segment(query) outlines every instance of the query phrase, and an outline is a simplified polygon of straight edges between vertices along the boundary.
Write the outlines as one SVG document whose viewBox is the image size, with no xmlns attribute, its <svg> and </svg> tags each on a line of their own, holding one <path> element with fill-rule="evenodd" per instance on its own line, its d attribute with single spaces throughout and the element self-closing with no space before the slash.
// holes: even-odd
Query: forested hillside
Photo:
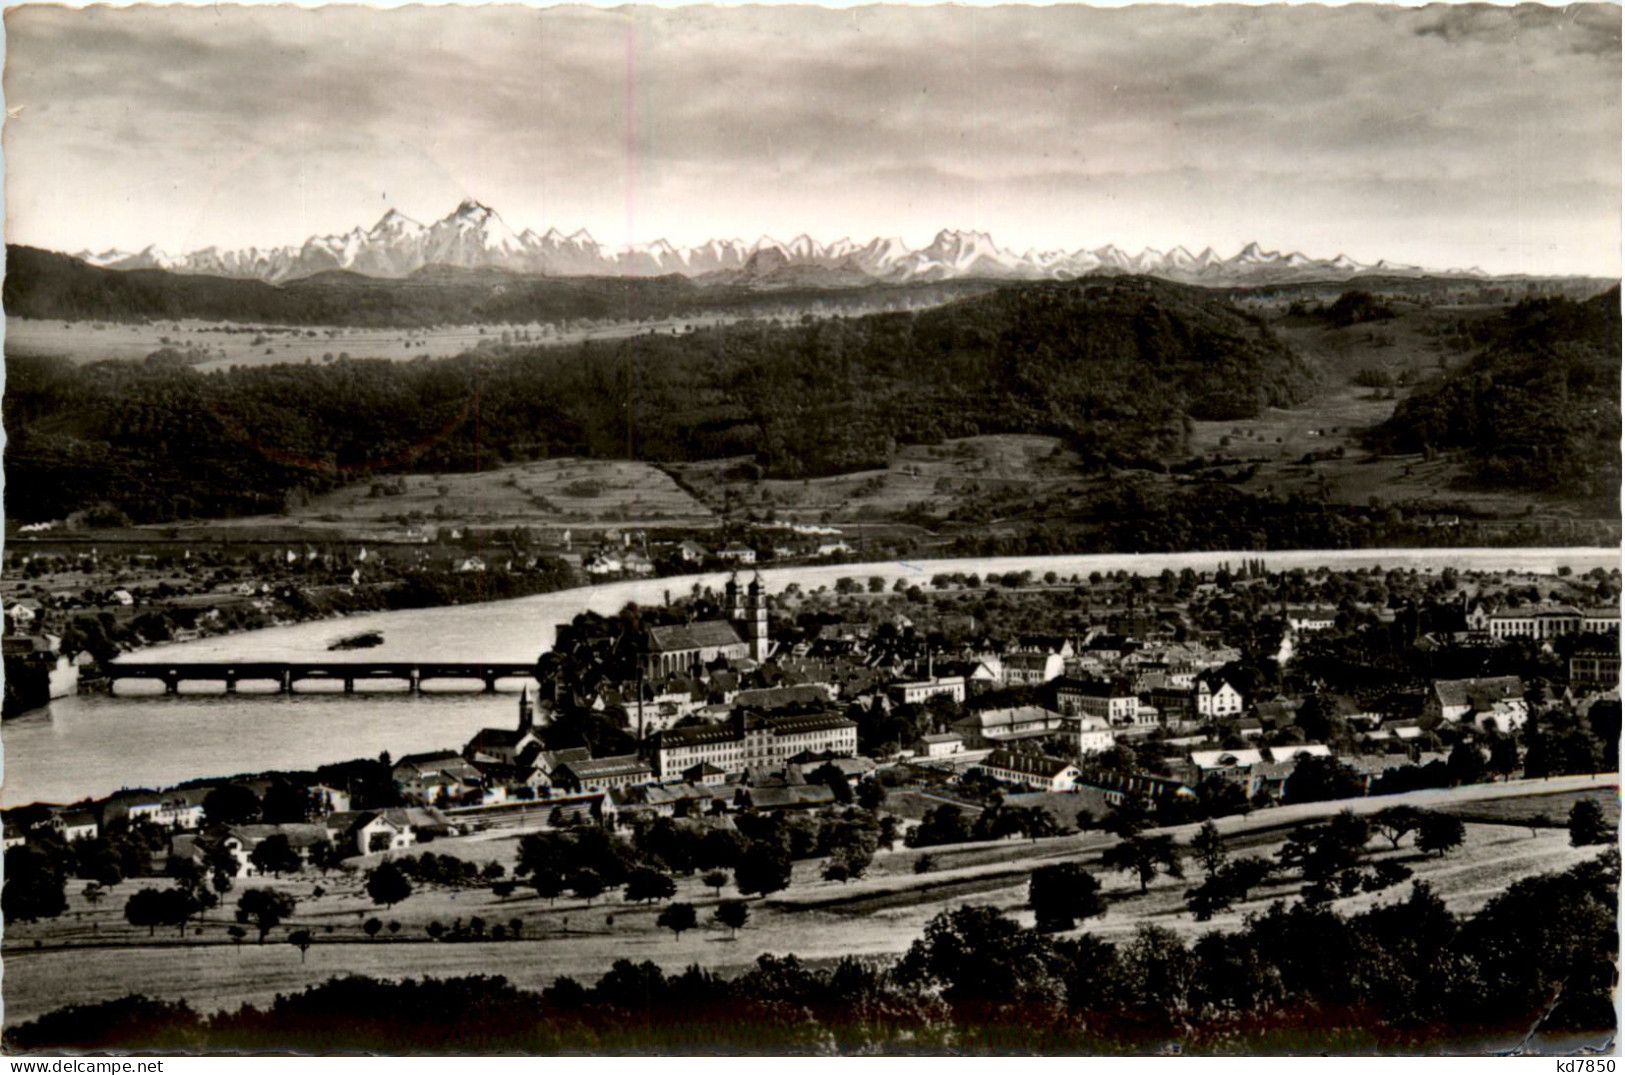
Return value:
<svg viewBox="0 0 1625 1075">
<path fill-rule="evenodd" d="M 767 474 L 793 478 L 840 472 L 883 463 L 898 444 L 986 433 L 1031 432 L 1065 436 L 1093 463 L 1146 456 L 1181 446 L 1188 418 L 1237 418 L 1306 398 L 1312 383 L 1307 367 L 1258 323 L 1199 290 L 1135 277 L 1072 283 L 1015 286 L 924 312 L 812 321 L 788 328 L 747 322 L 688 333 L 546 348 L 508 347 L 436 362 L 339 361 L 330 364 L 257 366 L 207 374 L 161 362 L 74 365 L 62 360 L 10 359 L 6 396 L 8 511 L 17 519 L 53 518 L 103 501 L 139 521 L 279 510 L 287 495 L 384 472 L 488 469 L 506 462 L 567 455 L 671 461 L 752 455 Z"/>
<path fill-rule="evenodd" d="M 1582 496 L 1614 496 L 1620 487 L 1620 400 L 1621 330 L 1620 289 L 1616 288 L 1581 303 L 1560 298 L 1525 302 L 1510 310 L 1496 330 L 1500 337 L 1465 366 L 1400 403 L 1392 419 L 1377 431 L 1378 444 L 1396 451 L 1466 450 L 1475 479 L 1491 487 L 1550 491 Z"/>
<path fill-rule="evenodd" d="M 549 277 L 492 269 L 476 270 L 428 266 L 403 279 L 376 278 L 343 271 L 324 272 L 278 286 L 258 281 L 147 270 L 114 271 L 89 265 L 67 255 L 8 245 L 3 295 L 7 316 L 64 321 L 169 321 L 189 319 L 280 325 L 414 328 L 450 324 L 502 324 L 559 323 L 577 320 L 636 320 L 780 310 L 815 305 L 825 309 L 862 311 L 886 302 L 935 303 L 990 289 L 990 282 L 971 280 L 846 288 L 780 286 L 766 291 L 747 286 L 706 286 L 678 275 L 645 278 Z"/>
</svg>

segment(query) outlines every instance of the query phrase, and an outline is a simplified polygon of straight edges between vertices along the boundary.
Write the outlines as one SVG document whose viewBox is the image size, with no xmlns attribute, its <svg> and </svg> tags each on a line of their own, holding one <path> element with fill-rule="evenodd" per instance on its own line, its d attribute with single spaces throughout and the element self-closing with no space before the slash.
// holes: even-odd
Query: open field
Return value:
<svg viewBox="0 0 1625 1075">
<path fill-rule="evenodd" d="M 795 953 L 807 960 L 830 960 L 846 954 L 896 954 L 905 949 L 935 914 L 966 903 L 995 906 L 1030 925 L 1024 905 L 1030 870 L 1049 861 L 1076 860 L 1092 866 L 1112 838 L 1096 834 L 1078 834 L 1034 842 L 1018 840 L 930 849 L 938 868 L 923 877 L 912 872 L 919 852 L 902 848 L 879 854 L 868 877 L 846 885 L 817 879 L 818 861 L 798 862 L 790 890 L 751 902 L 751 919 L 735 940 L 708 921 L 718 896 L 694 878 L 678 878 L 678 898 L 697 904 L 702 926 L 677 938 L 653 925 L 661 905 L 632 906 L 615 895 L 588 903 L 571 897 L 549 903 L 531 894 L 500 900 L 484 889 L 420 891 L 393 909 L 373 908 L 353 876 L 240 882 L 227 903 L 250 884 L 283 888 L 302 897 L 294 919 L 273 931 L 264 946 L 231 943 L 229 909 L 215 909 L 183 939 L 170 929 L 152 936 L 123 922 L 122 905 L 141 882 L 126 882 L 93 909 L 70 884 L 68 913 L 50 922 L 8 926 L 5 944 L 5 1018 L 14 1024 L 66 1003 L 110 999 L 131 991 L 188 1000 L 202 1009 L 230 1008 L 347 972 L 397 977 L 501 973 L 523 987 L 543 987 L 562 974 L 593 981 L 615 959 L 651 960 L 670 969 L 693 963 L 727 972 L 746 966 L 762 953 Z M 1516 879 L 1564 868 L 1600 850 L 1569 848 L 1566 831 L 1472 823 L 1464 848 L 1442 859 L 1420 856 L 1406 843 L 1394 852 L 1379 838 L 1370 844 L 1372 861 L 1395 858 L 1406 863 L 1457 911 L 1472 911 Z M 1272 809 L 1219 822 L 1234 854 L 1274 855 L 1290 825 L 1348 806 L 1365 813 L 1406 800 L 1433 809 L 1494 802 L 1510 812 L 1525 800 L 1552 802 L 1590 788 L 1617 801 L 1615 776 L 1483 785 L 1394 797 Z M 1120 938 L 1148 920 L 1190 936 L 1212 928 L 1235 928 L 1243 915 L 1295 894 L 1298 882 L 1274 883 L 1210 924 L 1197 924 L 1182 907 L 1183 892 L 1192 882 L 1159 877 L 1145 897 L 1125 874 L 1100 874 L 1111 910 L 1081 928 L 1108 938 Z M 432 943 L 424 927 L 478 916 L 491 925 L 520 920 L 520 939 L 480 943 Z M 518 833 L 441 840 L 424 848 L 477 861 L 513 862 Z M 1410 884 L 1336 901 L 1345 913 L 1407 897 Z M 289 928 L 310 928 L 316 939 L 305 960 L 285 939 Z M 401 923 L 400 932 L 368 940 L 361 925 L 370 917 Z M 1185 843 L 1195 826 L 1169 830 Z"/>
<path fill-rule="evenodd" d="M 550 324 L 502 325 L 457 325 L 424 329 L 394 328 L 255 326 L 188 320 L 147 324 L 6 318 L 5 353 L 9 356 L 63 356 L 80 363 L 114 360 L 135 361 L 169 346 L 183 353 L 195 349 L 198 369 L 209 371 L 241 366 L 334 361 L 341 355 L 353 358 L 382 358 L 399 361 L 448 358 L 486 346 L 514 342 L 529 346 L 626 338 L 651 332 L 670 333 L 685 331 L 688 325 L 714 325 L 738 320 L 737 316 L 708 314 L 696 317 L 581 325 L 562 328 Z"/>
<path fill-rule="evenodd" d="M 646 463 L 559 458 L 474 473 L 408 475 L 398 478 L 400 492 L 374 496 L 372 485 L 353 485 L 321 495 L 284 516 L 212 521 L 208 527 L 251 529 L 272 524 L 365 531 L 399 529 L 399 516 L 424 519 L 434 526 L 473 524 L 485 526 L 568 527 L 581 524 L 624 525 L 659 522 L 706 526 L 714 523 L 713 513 L 658 469 Z"/>
<path fill-rule="evenodd" d="M 1080 457 L 1056 437 L 1010 434 L 969 437 L 932 445 L 901 445 L 887 468 L 798 481 L 740 479 L 738 459 L 666 465 L 668 469 L 711 507 L 770 508 L 780 516 L 805 521 L 856 521 L 889 518 L 917 505 L 939 513 L 1001 495 L 1031 496 L 1084 489 L 1090 482 L 1079 471 Z"/>
</svg>

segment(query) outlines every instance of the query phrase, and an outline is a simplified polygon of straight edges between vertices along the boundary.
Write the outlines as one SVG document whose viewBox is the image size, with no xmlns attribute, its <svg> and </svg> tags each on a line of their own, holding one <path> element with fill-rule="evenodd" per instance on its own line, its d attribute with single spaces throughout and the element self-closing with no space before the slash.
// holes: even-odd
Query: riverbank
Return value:
<svg viewBox="0 0 1625 1075">
<path fill-rule="evenodd" d="M 249 633 L 148 648 L 129 659 L 218 660 L 320 660 L 332 643 L 363 630 L 382 632 L 384 643 L 368 651 L 369 657 L 384 661 L 446 660 L 532 661 L 551 648 L 557 626 L 586 610 L 610 616 L 628 603 L 659 604 L 705 587 L 720 588 L 731 574 L 727 571 L 693 575 L 621 581 L 484 604 L 353 615 L 343 619 L 268 628 Z M 1223 565 L 1262 560 L 1269 570 L 1364 569 L 1438 571 L 1524 571 L 1551 574 L 1566 566 L 1578 575 L 1595 568 L 1614 569 L 1621 565 L 1619 548 L 1534 548 L 1530 549 L 1393 549 L 1341 551 L 1219 552 L 1035 556 L 883 562 L 760 569 L 759 575 L 770 594 L 795 584 L 806 590 L 834 586 L 842 578 L 881 578 L 888 588 L 900 580 L 927 586 L 935 574 L 974 573 L 984 576 L 1024 571 L 1085 579 L 1093 572 L 1156 575 L 1165 569 L 1212 571 Z"/>
</svg>

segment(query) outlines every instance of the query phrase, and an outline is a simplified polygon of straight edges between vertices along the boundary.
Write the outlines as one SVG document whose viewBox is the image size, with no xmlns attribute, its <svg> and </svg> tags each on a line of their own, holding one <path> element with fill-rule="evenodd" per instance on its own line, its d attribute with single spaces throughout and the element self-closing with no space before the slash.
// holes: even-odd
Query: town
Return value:
<svg viewBox="0 0 1625 1075">
<path fill-rule="evenodd" d="M 7 953 L 15 988 L 36 958 L 90 944 L 137 952 L 166 924 L 189 946 L 232 945 L 279 932 L 300 951 L 367 940 L 403 932 L 403 916 L 436 941 L 579 943 L 588 907 L 613 888 L 649 915 L 640 928 L 631 909 L 608 914 L 606 932 L 696 929 L 698 906 L 735 934 L 749 917 L 761 932 L 842 899 L 937 904 L 933 883 L 986 894 L 1033 882 L 1024 906 L 1070 930 L 1075 920 L 1038 902 L 1038 879 L 1070 841 L 1084 840 L 1107 875 L 1125 878 L 1111 905 L 1144 897 L 1194 927 L 1299 890 L 1306 901 L 1357 903 L 1443 861 L 1385 862 L 1365 843 L 1380 833 L 1441 855 L 1514 825 L 1560 837 L 1542 851 L 1567 854 L 1612 830 L 1620 719 L 1618 569 L 1559 574 L 1374 568 L 1271 571 L 1262 558 L 1206 571 L 1059 575 L 947 573 L 909 584 L 853 575 L 807 592 L 793 582 L 772 595 L 751 570 L 662 604 L 563 623 L 507 723 L 436 751 L 340 761 L 306 772 L 250 773 L 119 792 L 100 800 L 14 807 L 5 812 Z M 1263 873 L 1239 880 L 1217 871 L 1181 897 L 1182 861 L 1219 822 L 1248 844 L 1297 825 Z M 1352 803 L 1362 821 L 1355 851 L 1330 870 L 1293 859 L 1293 840 Z M 483 915 L 450 914 L 459 895 L 492 903 Z M 1417 794 L 1443 795 L 1450 808 L 1419 808 Z M 1553 863 L 1544 857 L 1503 865 L 1513 873 Z"/>
</svg>

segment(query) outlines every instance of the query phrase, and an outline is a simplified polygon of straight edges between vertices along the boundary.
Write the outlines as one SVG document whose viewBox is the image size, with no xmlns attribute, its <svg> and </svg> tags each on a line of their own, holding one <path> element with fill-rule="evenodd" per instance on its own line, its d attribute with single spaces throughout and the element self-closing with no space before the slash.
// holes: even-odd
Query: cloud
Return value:
<svg viewBox="0 0 1625 1075">
<path fill-rule="evenodd" d="M 1572 251 L 1574 265 L 1617 267 L 1619 188 L 1620 15 L 1618 7 L 1348 7 L 912 8 L 409 8 L 15 8 L 8 12 L 7 102 L 29 106 L 5 131 L 12 235 L 47 246 L 284 243 L 372 218 L 387 199 L 420 218 L 442 214 L 464 192 L 492 201 L 516 226 L 587 225 L 603 239 L 698 241 L 712 234 L 886 232 L 921 240 L 940 226 L 989 225 L 1010 246 L 1129 244 L 1163 232 L 1159 220 L 1209 230 L 1179 240 L 1198 247 L 1233 234 L 1331 235 L 1343 247 L 1387 230 L 1379 218 L 1438 221 L 1437 235 L 1463 235 L 1550 215 L 1540 199 L 1555 173 L 1578 185 L 1564 203 L 1575 232 L 1604 237 Z M 1354 181 L 1388 186 L 1388 197 L 1335 202 Z"/>
</svg>

